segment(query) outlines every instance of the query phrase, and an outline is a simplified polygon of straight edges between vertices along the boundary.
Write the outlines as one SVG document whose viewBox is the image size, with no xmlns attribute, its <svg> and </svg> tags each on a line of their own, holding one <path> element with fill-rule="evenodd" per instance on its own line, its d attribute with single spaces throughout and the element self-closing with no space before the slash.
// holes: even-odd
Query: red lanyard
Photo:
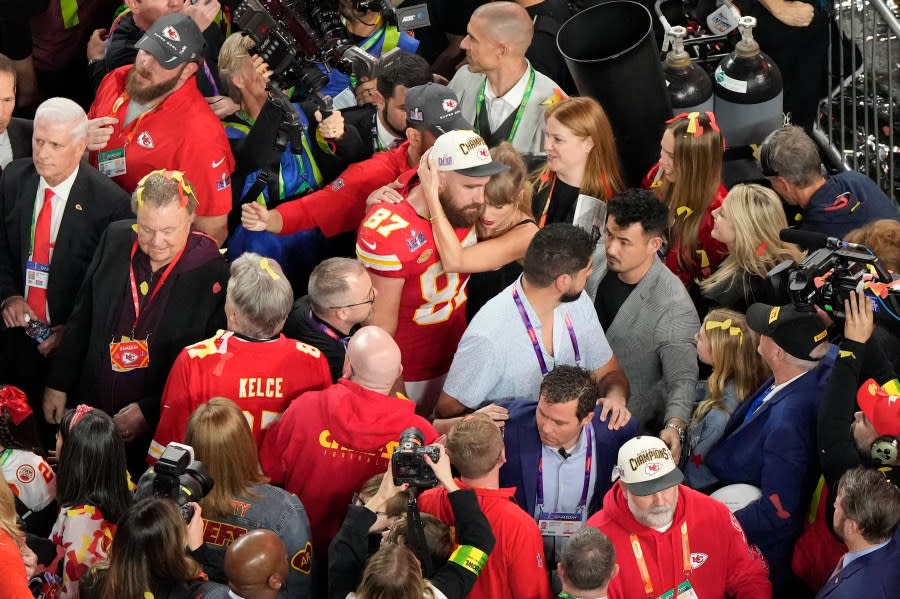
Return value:
<svg viewBox="0 0 900 599">
<path fill-rule="evenodd" d="M 631 545 L 643 583 L 645 592 L 648 599 L 653 599 L 655 595 L 653 586 L 640 542 L 636 534 L 630 533 L 630 539 Z M 680 528 L 681 535 L 683 560 L 683 573 L 686 579 L 692 572 L 687 523 L 685 519 Z"/>
<path fill-rule="evenodd" d="M 519 295 L 515 282 L 512 289 L 512 295 L 526 329 L 528 335 L 532 343 L 541 371 L 544 376 L 549 372 L 538 339 L 536 332 L 527 313 Z M 568 313 L 564 314 L 564 321 L 573 347 L 576 363 L 580 363 L 580 352 L 572 321 Z"/>
<path fill-rule="evenodd" d="M 142 113 L 131 125 L 127 127 L 127 131 L 124 123 L 124 119 L 120 122 L 122 126 L 122 132 L 125 136 L 126 140 L 131 143 L 144 117 L 157 108 L 155 107 L 149 111 Z M 125 102 L 130 100 L 127 92 L 123 92 L 114 102 L 110 116 L 115 117 L 119 109 Z"/>
<path fill-rule="evenodd" d="M 135 319 L 133 329 L 137 329 L 141 309 L 134 271 L 133 264 L 134 257 L 138 248 L 138 241 L 135 239 L 131 253 L 131 258 L 129 266 L 129 272 L 130 282 L 134 306 Z M 166 268 L 144 305 L 145 307 L 153 300 L 160 290 L 182 256 L 186 248 L 187 244 L 186 242 L 171 263 Z"/>
</svg>

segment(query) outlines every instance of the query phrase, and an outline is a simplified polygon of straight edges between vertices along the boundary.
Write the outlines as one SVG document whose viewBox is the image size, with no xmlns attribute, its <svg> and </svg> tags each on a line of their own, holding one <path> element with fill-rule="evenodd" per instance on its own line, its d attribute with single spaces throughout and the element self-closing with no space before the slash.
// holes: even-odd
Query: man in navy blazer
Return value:
<svg viewBox="0 0 900 599">
<path fill-rule="evenodd" d="M 826 328 L 815 312 L 800 311 L 792 306 L 773 306 L 757 303 L 748 308 L 747 319 L 749 326 L 760 334 L 759 352 L 774 374 L 757 392 L 737 408 L 731 417 L 721 440 L 706 458 L 706 463 L 714 475 L 725 484 L 743 483 L 759 487 L 763 495 L 735 513 L 751 544 L 757 545 L 767 559 L 776 596 L 791 584 L 790 558 L 793 545 L 802 528 L 812 490 L 819 475 L 815 435 L 817 403 L 829 376 L 837 353 L 837 348 L 828 344 Z"/>
<path fill-rule="evenodd" d="M 590 492 L 581 514 L 581 523 L 602 507 L 602 499 L 612 485 L 611 474 L 616 462 L 619 448 L 637 433 L 637 422 L 632 420 L 618 430 L 609 430 L 609 416 L 604 423 L 600 417 L 602 408 L 596 406 L 599 390 L 589 371 L 573 366 L 558 366 L 542 380 L 539 400 L 535 402 L 516 401 L 505 404 L 509 411 L 504 433 L 507 462 L 500 470 L 500 483 L 502 487 L 516 487 L 516 500 L 523 509 L 540 521 L 537 506 L 539 465 L 544 457 L 557 461 L 553 464 L 547 458 L 543 466 L 545 479 L 550 472 L 558 472 L 561 464 L 570 460 L 576 461 L 577 480 L 573 480 L 570 486 L 579 491 L 583 489 L 584 461 L 589 437 L 592 463 L 589 482 Z M 557 486 L 546 481 L 541 492 L 547 495 L 543 512 L 566 511 L 577 506 L 560 505 L 549 505 L 559 494 L 554 492 L 546 493 L 548 485 Z"/>
<path fill-rule="evenodd" d="M 817 595 L 816 599 L 893 599 L 900 595 L 900 534 L 897 529 L 900 518 L 900 489 L 888 481 L 880 471 L 872 468 L 858 467 L 846 472 L 839 482 L 833 521 L 834 531 L 847 545 L 848 550 Z"/>
</svg>

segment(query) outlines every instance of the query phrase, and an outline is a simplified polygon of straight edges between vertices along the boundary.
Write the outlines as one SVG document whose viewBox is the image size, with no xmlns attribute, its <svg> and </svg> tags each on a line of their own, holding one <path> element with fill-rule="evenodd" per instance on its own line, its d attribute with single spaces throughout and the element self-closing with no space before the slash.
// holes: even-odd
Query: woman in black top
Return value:
<svg viewBox="0 0 900 599">
<path fill-rule="evenodd" d="M 614 138 L 608 118 L 597 101 L 588 97 L 573 97 L 560 101 L 547 109 L 545 119 L 545 149 L 547 156 L 547 164 L 538 174 L 534 184 L 533 212 L 540 227 L 556 222 L 573 223 L 578 195 L 582 194 L 606 201 L 625 188 L 622 181 Z"/>
</svg>

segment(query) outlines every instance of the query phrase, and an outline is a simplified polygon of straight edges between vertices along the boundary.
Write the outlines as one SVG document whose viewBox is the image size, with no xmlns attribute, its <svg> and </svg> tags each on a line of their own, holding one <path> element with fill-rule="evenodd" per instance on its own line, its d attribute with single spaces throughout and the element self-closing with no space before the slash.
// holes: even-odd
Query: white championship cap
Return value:
<svg viewBox="0 0 900 599">
<path fill-rule="evenodd" d="M 463 175 L 471 177 L 478 177 L 491 176 L 505 171 L 509 169 L 507 165 L 497 161 L 493 161 L 486 143 L 476 132 L 467 130 L 456 130 L 445 133 L 437 138 L 430 154 L 436 161 L 438 171 L 455 171 Z"/>
<path fill-rule="evenodd" d="M 683 475 L 674 462 L 670 451 L 663 441 L 657 437 L 647 436 L 638 436 L 626 442 L 619 450 L 617 463 L 613 475 L 613 480 L 618 478 L 622 480 L 631 494 L 639 496 L 647 496 L 680 484 L 683 480 Z"/>
</svg>

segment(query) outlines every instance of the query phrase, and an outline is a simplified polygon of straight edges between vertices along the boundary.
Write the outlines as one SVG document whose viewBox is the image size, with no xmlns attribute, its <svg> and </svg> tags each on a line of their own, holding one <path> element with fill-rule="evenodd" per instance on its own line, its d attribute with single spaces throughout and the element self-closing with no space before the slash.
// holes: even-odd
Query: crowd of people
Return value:
<svg viewBox="0 0 900 599">
<path fill-rule="evenodd" d="M 772 130 L 758 150 L 758 176 L 727 186 L 723 182 L 724 140 L 713 113 L 681 113 L 659 126 L 659 159 L 640 181 L 627 181 L 613 126 L 601 103 L 578 92 L 554 41 L 561 23 L 591 2 L 429 0 L 430 26 L 402 32 L 384 2 L 333 0 L 349 41 L 376 58 L 372 72 L 345 73 L 326 63 L 304 64 L 303 77 L 284 87 L 285 63 L 267 63 L 256 40 L 233 20 L 237 2 L 149 0 L 83 0 L 0 7 L 0 313 L 0 597 L 110 599 L 327 597 L 331 599 L 598 598 L 895 598 L 900 590 L 900 277 L 900 207 L 862 173 L 827 173 L 809 131 L 808 90 L 785 92 L 799 123 Z M 819 42 L 824 17 L 810 3 L 767 1 L 768 18 Z M 47 59 L 47 32 L 58 27 L 57 62 Z M 809 277 L 768 274 L 786 261 Z M 775 46 L 772 55 L 789 56 L 796 48 Z"/>
</svg>

